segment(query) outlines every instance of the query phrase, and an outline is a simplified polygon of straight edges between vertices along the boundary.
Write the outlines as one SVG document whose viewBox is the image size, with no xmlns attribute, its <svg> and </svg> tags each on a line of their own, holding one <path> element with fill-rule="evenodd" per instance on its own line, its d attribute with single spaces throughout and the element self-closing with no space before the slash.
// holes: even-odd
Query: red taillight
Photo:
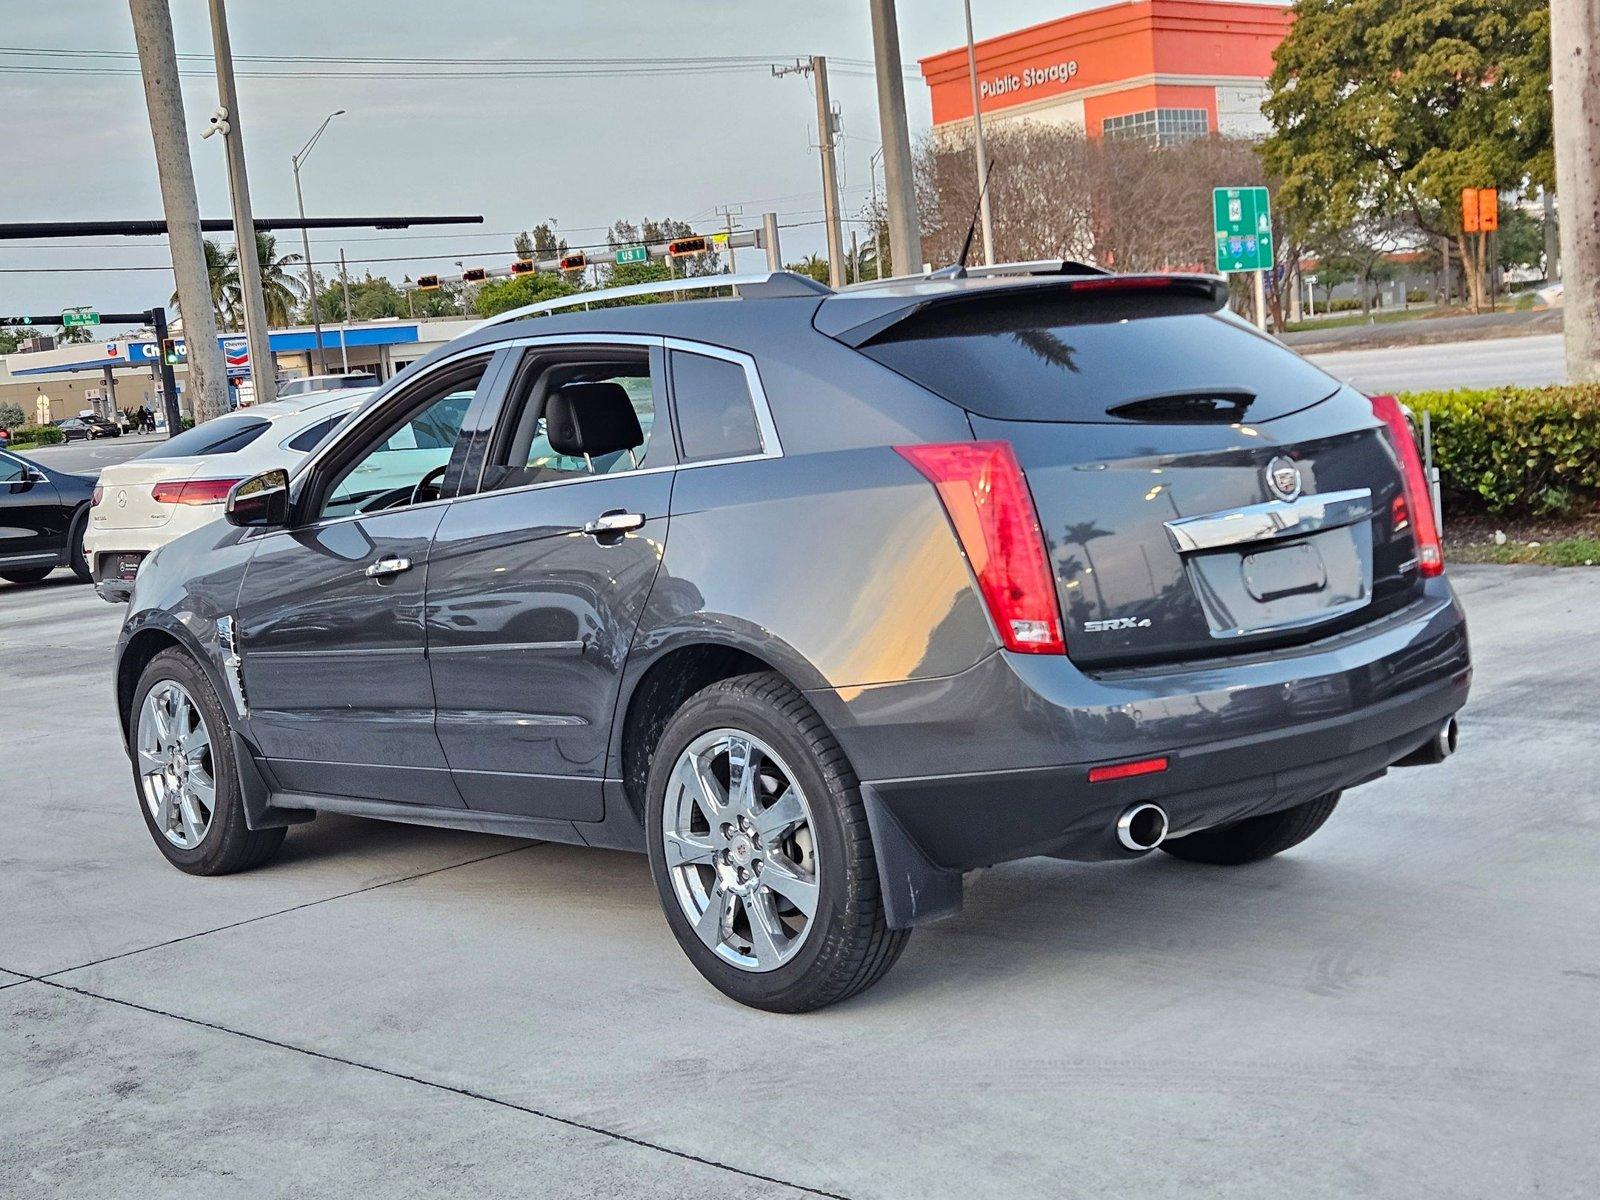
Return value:
<svg viewBox="0 0 1600 1200">
<path fill-rule="evenodd" d="M 103 498 L 104 488 L 97 483 L 92 490 L 91 501 L 91 507 L 98 506 Z"/>
<path fill-rule="evenodd" d="M 1443 552 L 1431 500 L 1431 490 L 1425 475 L 1420 455 L 1408 421 L 1397 399 L 1392 395 L 1369 396 L 1373 411 L 1385 424 L 1402 469 L 1407 512 L 1416 546 L 1419 570 L 1423 576 L 1439 576 L 1444 570 Z"/>
<path fill-rule="evenodd" d="M 152 496 L 155 503 L 166 504 L 206 505 L 224 502 L 232 488 L 238 483 L 239 479 L 209 479 L 157 483 L 152 490 Z"/>
<path fill-rule="evenodd" d="M 1088 773 L 1088 782 L 1093 783 L 1116 780 L 1164 772 L 1168 766 L 1168 760 L 1165 756 L 1119 764 L 1092 767 Z"/>
<path fill-rule="evenodd" d="M 1033 501 L 1009 442 L 994 441 L 902 446 L 895 449 L 934 484 L 974 573 L 1004 646 L 1014 651 L 1039 654 L 1065 654 L 1057 595 Z"/>
</svg>

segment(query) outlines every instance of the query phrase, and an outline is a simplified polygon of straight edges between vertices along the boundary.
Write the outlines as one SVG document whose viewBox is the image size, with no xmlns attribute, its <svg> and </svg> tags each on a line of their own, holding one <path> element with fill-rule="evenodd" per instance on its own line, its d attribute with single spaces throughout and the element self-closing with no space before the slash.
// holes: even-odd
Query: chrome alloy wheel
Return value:
<svg viewBox="0 0 1600 1200">
<path fill-rule="evenodd" d="M 168 841 L 181 849 L 194 850 L 205 836 L 214 815 L 216 786 L 209 728 L 198 705 L 182 684 L 169 679 L 157 683 L 148 693 L 141 708 L 137 732 L 138 768 L 145 802 L 154 823 Z"/>
<path fill-rule="evenodd" d="M 819 864 L 809 804 L 791 772 L 769 746 L 746 732 L 724 728 L 701 734 L 680 754 L 668 782 L 662 813 L 664 858 L 678 903 L 703 943 L 729 964 L 748 972 L 768 972 L 791 960 L 805 941 L 813 925 L 819 898 Z"/>
</svg>

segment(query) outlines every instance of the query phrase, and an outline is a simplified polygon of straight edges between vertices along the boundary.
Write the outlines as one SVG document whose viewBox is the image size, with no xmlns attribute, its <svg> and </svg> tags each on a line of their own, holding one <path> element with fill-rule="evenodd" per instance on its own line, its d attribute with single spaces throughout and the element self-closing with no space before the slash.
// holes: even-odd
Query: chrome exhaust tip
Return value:
<svg viewBox="0 0 1600 1200">
<path fill-rule="evenodd" d="M 1169 828 L 1167 814 L 1160 806 L 1150 803 L 1145 803 L 1131 806 L 1118 817 L 1116 828 L 1118 841 L 1127 850 L 1141 853 L 1157 848 L 1165 839 Z"/>
<path fill-rule="evenodd" d="M 1459 732 L 1457 720 L 1452 716 L 1440 728 L 1433 738 L 1432 745 L 1435 762 L 1442 762 L 1453 754 L 1457 748 Z"/>
</svg>

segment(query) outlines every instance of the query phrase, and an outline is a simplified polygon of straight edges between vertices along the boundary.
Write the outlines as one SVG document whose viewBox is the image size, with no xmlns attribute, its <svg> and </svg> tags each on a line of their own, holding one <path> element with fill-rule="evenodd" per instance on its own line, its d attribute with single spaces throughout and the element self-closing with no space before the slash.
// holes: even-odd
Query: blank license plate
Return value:
<svg viewBox="0 0 1600 1200">
<path fill-rule="evenodd" d="M 1328 585 L 1326 567 L 1316 547 L 1306 542 L 1295 545 L 1248 555 L 1242 559 L 1243 580 L 1249 594 L 1258 601 L 1265 602 L 1286 596 L 1320 591 Z"/>
<path fill-rule="evenodd" d="M 131 582 L 135 580 L 140 564 L 144 555 L 140 554 L 125 553 L 116 556 L 116 576 L 120 581 Z"/>
</svg>

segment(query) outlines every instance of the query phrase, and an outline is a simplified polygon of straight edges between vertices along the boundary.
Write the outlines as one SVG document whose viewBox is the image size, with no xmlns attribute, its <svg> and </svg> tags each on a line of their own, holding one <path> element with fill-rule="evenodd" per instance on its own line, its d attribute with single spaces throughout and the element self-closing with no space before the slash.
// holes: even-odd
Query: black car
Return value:
<svg viewBox="0 0 1600 1200">
<path fill-rule="evenodd" d="M 54 422 L 55 426 L 61 431 L 66 442 L 77 440 L 93 440 L 99 436 L 98 430 L 86 420 L 81 418 L 68 418 Z"/>
<path fill-rule="evenodd" d="M 95 487 L 93 478 L 53 471 L 12 452 L 0 452 L 0 578 L 15 583 L 38 582 L 58 567 L 69 567 L 83 581 L 91 577 L 83 548 L 83 537 Z"/>
<path fill-rule="evenodd" d="M 790 273 L 737 278 L 738 297 L 569 311 L 593 292 L 503 315 L 412 365 L 289 477 L 275 470 L 236 485 L 221 520 L 158 549 L 138 575 L 118 649 L 114 681 L 141 811 L 158 848 L 182 871 L 212 875 L 265 863 L 293 824 L 327 811 L 647 852 L 670 930 L 705 978 L 739 1001 L 780 1012 L 816 1008 L 861 991 L 893 965 L 913 926 L 959 910 L 964 871 L 1026 856 L 1125 861 L 1158 848 L 1195 863 L 1250 863 L 1298 844 L 1326 821 L 1344 789 L 1451 752 L 1471 675 L 1464 616 L 1447 581 L 1418 451 L 1397 403 L 1356 393 L 1225 311 L 1226 284 L 1205 275 L 1110 276 L 1072 263 L 918 276 L 836 293 Z"/>
</svg>

